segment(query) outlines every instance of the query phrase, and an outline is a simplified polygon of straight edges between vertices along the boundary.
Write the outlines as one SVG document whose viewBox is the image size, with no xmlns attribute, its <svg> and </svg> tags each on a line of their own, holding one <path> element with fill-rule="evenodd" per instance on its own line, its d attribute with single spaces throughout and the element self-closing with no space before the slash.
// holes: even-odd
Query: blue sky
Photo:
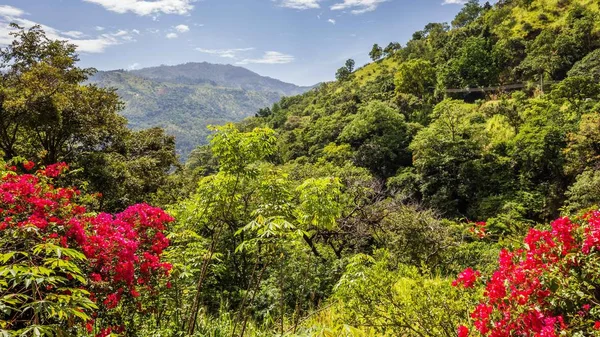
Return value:
<svg viewBox="0 0 600 337">
<path fill-rule="evenodd" d="M 8 22 L 16 22 L 25 26 L 41 23 L 51 38 L 68 39 L 79 46 L 81 65 L 102 70 L 119 69 L 132 69 L 167 64 L 205 61 L 243 66 L 260 74 L 302 85 L 309 85 L 333 79 L 336 70 L 349 58 L 356 59 L 357 66 L 366 63 L 373 42 L 386 46 L 390 41 L 406 42 L 414 31 L 422 29 L 428 22 L 449 22 L 460 9 L 462 0 L 0 0 L 0 46 L 10 42 Z"/>
</svg>

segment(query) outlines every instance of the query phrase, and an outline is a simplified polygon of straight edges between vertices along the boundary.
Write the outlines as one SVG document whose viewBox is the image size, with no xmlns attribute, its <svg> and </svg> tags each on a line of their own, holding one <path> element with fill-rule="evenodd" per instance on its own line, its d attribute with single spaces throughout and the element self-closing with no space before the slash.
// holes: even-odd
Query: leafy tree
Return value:
<svg viewBox="0 0 600 337">
<path fill-rule="evenodd" d="M 0 50 L 1 67 L 7 70 L 0 76 L 0 146 L 6 158 L 23 157 L 49 164 L 59 161 L 69 161 L 73 167 L 82 169 L 73 182 L 85 184 L 89 191 L 103 194 L 100 205 L 102 210 L 119 211 L 134 203 L 146 200 L 168 182 L 167 175 L 178 163 L 175 152 L 174 138 L 166 135 L 161 128 L 130 132 L 126 127 L 126 120 L 118 114 L 123 105 L 115 91 L 84 83 L 96 70 L 78 68 L 76 46 L 63 41 L 49 40 L 39 25 L 26 30 L 14 24 L 16 31 L 11 33 L 15 38 L 12 44 Z"/>
<path fill-rule="evenodd" d="M 402 63 L 398 69 L 395 76 L 395 84 L 397 93 L 411 94 L 421 98 L 429 97 L 433 96 L 434 87 L 436 83 L 436 74 L 433 65 L 428 61 L 420 59 L 414 59 Z"/>
<path fill-rule="evenodd" d="M 476 192 L 476 188 L 473 184 L 477 179 L 476 163 L 482 156 L 483 139 L 482 125 L 472 107 L 458 101 L 446 100 L 437 105 L 434 110 L 434 120 L 428 127 L 421 130 L 410 144 L 410 148 L 413 152 L 413 163 L 420 180 L 420 189 L 426 204 L 442 212 L 442 214 L 449 215 L 455 212 L 465 213 Z"/>
<path fill-rule="evenodd" d="M 336 73 L 336 79 L 339 81 L 343 81 L 349 79 L 354 69 L 354 67 L 355 63 L 353 59 L 348 59 L 343 67 L 339 68 Z"/>
<path fill-rule="evenodd" d="M 370 169 L 374 174 L 384 177 L 393 175 L 399 167 L 410 165 L 410 155 L 406 148 L 412 136 L 403 116 L 388 105 L 377 101 L 372 101 L 367 105 L 360 108 L 359 112 L 349 124 L 344 128 L 339 136 L 339 140 L 348 143 L 356 149 L 355 159 L 356 165 Z"/>
<path fill-rule="evenodd" d="M 466 320 L 469 314 L 468 303 L 475 303 L 476 295 L 467 296 L 451 286 L 449 281 L 418 272 L 416 268 L 393 263 L 385 250 L 379 250 L 372 256 L 357 254 L 352 258 L 337 286 L 334 299 L 339 300 L 344 313 L 343 320 L 356 327 L 372 327 L 378 336 L 389 332 L 395 335 L 422 336 L 447 336 L 455 334 L 455 329 L 462 320 Z"/>
<path fill-rule="evenodd" d="M 63 160 L 72 160 L 79 153 L 108 146 L 121 129 L 125 129 L 125 120 L 117 114 L 122 104 L 114 91 L 99 88 L 95 86 L 81 84 L 95 70 L 76 67 L 78 59 L 74 45 L 61 41 L 50 41 L 38 25 L 26 30 L 16 25 L 12 25 L 19 31 L 11 33 L 15 38 L 12 44 L 0 51 L 1 67 L 8 70 L 3 73 L 0 82 L 0 97 L 1 101 L 0 118 L 0 133 L 1 145 L 6 157 L 22 156 L 41 160 L 45 163 L 52 163 Z"/>
<path fill-rule="evenodd" d="M 594 207 L 600 204 L 600 174 L 597 170 L 587 169 L 579 175 L 576 178 L 575 182 L 571 185 L 566 193 L 567 199 L 565 202 L 564 209 L 571 213 L 575 213 L 581 210 Z"/>
<path fill-rule="evenodd" d="M 471 23 L 475 20 L 480 16 L 484 9 L 480 4 L 478 0 L 469 0 L 465 4 L 461 10 L 456 16 L 452 22 L 453 27 L 459 28 L 464 27 Z"/>
<path fill-rule="evenodd" d="M 165 134 L 164 129 L 155 128 L 145 130 L 135 131 L 126 130 L 119 140 L 104 151 L 91 151 L 80 154 L 73 166 L 83 168 L 83 172 L 75 176 L 83 183 L 87 184 L 87 190 L 99 193 L 103 196 L 100 200 L 100 210 L 119 211 L 132 204 L 150 200 L 157 197 L 157 193 L 162 189 L 166 192 L 170 183 L 169 173 L 180 165 L 175 152 L 175 138 Z M 170 196 L 163 202 L 171 202 L 178 199 L 178 196 Z"/>
<path fill-rule="evenodd" d="M 587 76 L 591 77 L 596 81 L 600 80 L 600 48 L 587 55 L 582 59 L 576 63 L 568 73 L 569 76 Z"/>
<path fill-rule="evenodd" d="M 577 129 L 570 133 L 568 139 L 568 144 L 564 151 L 566 156 L 567 162 L 565 167 L 568 173 L 580 174 L 588 168 L 597 169 L 600 165 L 600 114 L 596 113 L 591 113 L 582 115 Z"/>
<path fill-rule="evenodd" d="M 270 108 L 268 107 L 264 108 L 262 108 L 258 110 L 258 111 L 255 115 L 255 117 L 269 117 L 272 113 Z"/>
<path fill-rule="evenodd" d="M 591 77 L 575 76 L 570 76 L 556 85 L 553 89 L 550 94 L 552 98 L 558 101 L 567 101 L 574 109 L 579 110 L 585 109 L 585 102 L 596 101 L 600 93 L 600 84 Z"/>
<path fill-rule="evenodd" d="M 489 41 L 481 37 L 469 37 L 464 42 L 458 51 L 457 57 L 450 60 L 442 81 L 448 86 L 453 87 L 484 87 L 496 84 L 498 80 L 499 70 L 496 66 L 490 46 Z"/>
<path fill-rule="evenodd" d="M 390 42 L 383 51 L 384 56 L 389 56 L 393 55 L 396 51 L 398 51 L 402 48 L 399 42 Z"/>
<path fill-rule="evenodd" d="M 370 51 L 369 55 L 372 60 L 375 61 L 379 60 L 383 55 L 383 50 L 378 44 L 374 44 L 371 51 Z"/>
</svg>

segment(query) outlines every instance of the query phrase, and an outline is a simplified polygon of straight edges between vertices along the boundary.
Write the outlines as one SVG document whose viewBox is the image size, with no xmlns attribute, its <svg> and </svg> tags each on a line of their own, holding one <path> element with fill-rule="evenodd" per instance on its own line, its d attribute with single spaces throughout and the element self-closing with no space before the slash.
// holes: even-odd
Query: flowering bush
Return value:
<svg viewBox="0 0 600 337">
<path fill-rule="evenodd" d="M 174 219 L 160 209 L 145 204 L 135 205 L 116 215 L 88 213 L 85 207 L 78 204 L 77 200 L 83 197 L 76 188 L 60 188 L 53 186 L 52 181 L 68 169 L 67 164 L 59 163 L 39 170 L 34 174 L 18 174 L 15 167 L 8 167 L 0 180 L 0 334 L 4 333 L 53 335 L 60 331 L 80 335 L 84 329 L 91 333 L 96 331 L 98 336 L 124 332 L 123 316 L 119 310 L 130 312 L 144 311 L 140 297 L 152 295 L 156 286 L 168 273 L 171 267 L 161 261 L 161 253 L 170 244 L 163 233 L 166 224 Z M 32 162 L 26 162 L 21 165 L 26 172 L 35 168 Z"/>
<path fill-rule="evenodd" d="M 500 252 L 498 268 L 485 283 L 484 299 L 479 303 L 471 314 L 473 332 L 465 326 L 458 326 L 458 336 L 463 337 L 475 334 L 494 337 L 511 336 L 551 337 L 558 336 L 585 336 L 600 334 L 600 211 L 594 211 L 576 219 L 562 218 L 555 220 L 547 230 L 531 229 L 524 240 L 524 248 L 511 251 L 505 249 Z M 454 285 L 472 288 L 477 281 L 477 276 L 475 271 L 468 269 L 460 274 Z"/>
</svg>

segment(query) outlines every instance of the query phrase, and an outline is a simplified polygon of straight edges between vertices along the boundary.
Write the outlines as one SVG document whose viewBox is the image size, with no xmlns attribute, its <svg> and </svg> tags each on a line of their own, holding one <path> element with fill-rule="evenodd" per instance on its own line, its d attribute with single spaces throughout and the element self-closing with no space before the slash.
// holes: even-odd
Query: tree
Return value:
<svg viewBox="0 0 600 337">
<path fill-rule="evenodd" d="M 354 70 L 355 62 L 353 59 L 348 59 L 345 63 L 345 65 L 337 70 L 336 75 L 336 79 L 339 81 L 344 81 L 350 78 L 351 75 Z"/>
<path fill-rule="evenodd" d="M 402 47 L 401 47 L 400 43 L 396 42 L 390 42 L 387 47 L 383 50 L 384 56 L 390 56 L 394 54 L 397 51 L 401 50 Z"/>
<path fill-rule="evenodd" d="M 493 85 L 497 83 L 500 70 L 496 66 L 490 45 L 490 41 L 482 37 L 469 37 L 463 43 L 457 53 L 456 57 L 450 60 L 443 76 L 444 83 L 452 87 L 457 86 L 461 88 L 466 87 L 484 87 Z"/>
<path fill-rule="evenodd" d="M 346 142 L 356 149 L 355 158 L 355 163 L 359 166 L 367 168 L 380 177 L 387 177 L 393 175 L 399 167 L 410 165 L 410 155 L 407 148 L 411 135 L 403 116 L 385 103 L 377 101 L 372 101 L 360 108 L 358 113 L 350 123 L 345 126 L 338 138 L 341 142 Z"/>
<path fill-rule="evenodd" d="M 372 60 L 375 61 L 379 60 L 382 56 L 383 54 L 383 50 L 378 44 L 374 44 L 371 51 L 370 51 L 369 55 Z"/>
<path fill-rule="evenodd" d="M 540 81 L 540 91 L 541 89 L 543 92 L 544 80 L 547 75 L 551 79 L 553 79 L 556 72 L 560 69 L 562 60 L 561 56 L 556 47 L 556 43 L 558 39 L 558 34 L 554 31 L 547 29 L 545 29 L 537 36 L 535 40 L 528 45 L 527 50 L 527 56 L 519 66 L 526 76 L 530 78 L 534 78 Z"/>
<path fill-rule="evenodd" d="M 585 105 L 586 101 L 589 101 L 589 105 L 598 100 L 598 96 L 600 95 L 600 84 L 590 76 L 569 76 L 554 87 L 550 94 L 552 98 L 558 101 L 564 101 L 569 102 L 574 109 L 581 111 Z"/>
<path fill-rule="evenodd" d="M 447 215 L 454 214 L 466 214 L 478 191 L 476 182 L 481 178 L 477 172 L 478 162 L 482 157 L 482 152 L 484 144 L 483 131 L 483 125 L 472 107 L 461 102 L 449 100 L 445 100 L 436 106 L 433 114 L 434 120 L 429 126 L 419 131 L 410 144 L 410 148 L 413 153 L 413 163 L 420 180 L 420 188 L 425 204 Z M 487 182 L 493 180 L 489 173 L 485 172 Z"/>
<path fill-rule="evenodd" d="M 50 41 L 39 25 L 26 30 L 16 25 L 11 26 L 19 31 L 10 33 L 15 37 L 13 43 L 0 51 L 1 65 L 3 69 L 7 69 L 0 78 L 0 145 L 7 158 L 21 156 L 49 163 L 66 160 L 71 161 L 79 153 L 93 149 L 101 149 L 108 146 L 125 126 L 126 120 L 117 113 L 123 107 L 115 91 L 82 84 L 95 70 L 90 68 L 84 69 L 77 67 L 76 46 L 63 41 Z"/>
<path fill-rule="evenodd" d="M 156 201 L 157 193 L 162 189 L 166 189 L 170 183 L 170 173 L 180 165 L 175 152 L 175 138 L 165 134 L 164 130 L 159 128 L 136 131 L 126 130 L 119 140 L 104 151 L 90 151 L 80 154 L 75 160 L 72 166 L 84 169 L 78 176 L 81 183 L 89 184 L 88 191 L 101 193 L 104 197 L 100 199 L 100 209 L 106 211 L 120 211 L 132 204 L 143 202 Z M 169 203 L 177 200 L 179 196 L 168 196 L 164 202 Z"/>
<path fill-rule="evenodd" d="M 26 30 L 16 25 L 12 25 L 17 31 L 10 33 L 16 38 L 8 47 L 0 49 L 1 67 L 7 70 L 0 75 L 0 148 L 7 159 L 21 157 L 47 164 L 59 161 L 69 162 L 73 167 L 82 169 L 71 182 L 87 185 L 88 191 L 103 193 L 100 204 L 101 210 L 120 211 L 133 203 L 145 201 L 167 183 L 167 175 L 178 163 L 175 151 L 174 138 L 166 135 L 161 128 L 133 132 L 126 127 L 127 120 L 118 114 L 124 105 L 114 89 L 106 89 L 84 82 L 96 70 L 77 66 L 78 58 L 75 45 L 62 41 L 49 40 L 39 25 Z"/>
<path fill-rule="evenodd" d="M 458 28 L 464 27 L 478 18 L 481 14 L 484 8 L 479 5 L 479 0 L 469 0 L 463 7 L 459 13 L 456 16 L 452 22 L 453 27 Z"/>
<path fill-rule="evenodd" d="M 597 49 L 587 55 L 582 59 L 576 63 L 568 73 L 568 77 L 575 76 L 587 76 L 591 77 L 596 81 L 600 81 L 600 49 Z"/>
<path fill-rule="evenodd" d="M 398 93 L 411 94 L 421 98 L 428 96 L 433 96 L 434 88 L 436 81 L 436 72 L 431 62 L 420 59 L 414 59 L 402 63 L 396 72 L 395 79 L 396 90 Z"/>
</svg>

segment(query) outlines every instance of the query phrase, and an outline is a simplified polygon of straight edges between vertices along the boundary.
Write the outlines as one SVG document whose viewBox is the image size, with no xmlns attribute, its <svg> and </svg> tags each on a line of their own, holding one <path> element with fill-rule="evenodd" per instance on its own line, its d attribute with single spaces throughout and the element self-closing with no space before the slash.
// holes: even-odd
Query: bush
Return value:
<svg viewBox="0 0 600 337">
<path fill-rule="evenodd" d="M 565 217 L 555 220 L 549 230 L 531 229 L 524 240 L 524 248 L 512 250 L 503 249 L 499 255 L 499 267 L 485 283 L 484 299 L 477 305 L 471 315 L 471 325 L 475 328 L 470 335 L 493 336 L 584 336 L 596 335 L 600 329 L 600 307 L 599 303 L 600 291 L 600 211 L 594 211 L 573 220 Z M 474 289 L 475 276 L 472 271 L 467 270 L 456 280 L 457 286 Z M 469 330 L 462 325 L 459 329 L 459 336 L 469 336 Z"/>
<path fill-rule="evenodd" d="M 0 180 L 0 335 L 48 335 L 84 335 L 95 331 L 97 336 L 126 332 L 128 336 L 133 335 L 134 327 L 125 325 L 125 320 L 131 320 L 134 314 L 149 310 L 142 305 L 142 298 L 153 296 L 153 290 L 168 273 L 171 266 L 160 261 L 161 251 L 169 245 L 163 233 L 166 224 L 174 220 L 161 210 L 144 204 L 133 206 L 115 216 L 108 214 L 92 214 L 79 204 L 86 197 L 74 188 L 60 188 L 53 185 L 55 179 L 69 168 L 62 163 L 49 166 L 33 174 L 27 173 L 18 174 L 16 166 L 5 169 Z M 33 170 L 33 163 L 25 162 L 22 166 L 25 171 Z"/>
</svg>

